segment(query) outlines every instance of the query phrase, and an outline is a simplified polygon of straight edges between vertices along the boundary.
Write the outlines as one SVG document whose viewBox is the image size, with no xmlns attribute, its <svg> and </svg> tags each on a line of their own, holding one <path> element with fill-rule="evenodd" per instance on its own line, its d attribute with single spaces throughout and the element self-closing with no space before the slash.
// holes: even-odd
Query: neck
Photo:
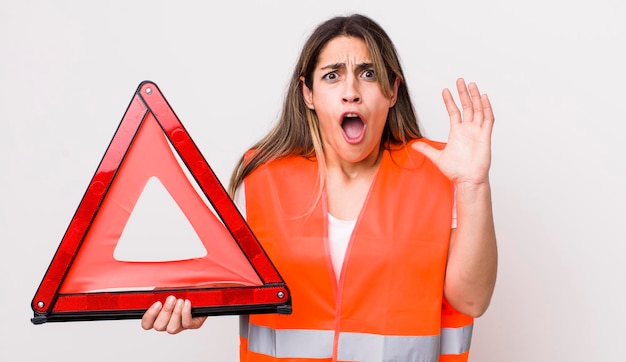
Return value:
<svg viewBox="0 0 626 362">
<path fill-rule="evenodd" d="M 359 162 L 348 162 L 344 160 L 337 162 L 327 161 L 326 170 L 326 193 L 328 208 L 328 212 L 339 219 L 348 220 L 356 220 L 364 204 L 373 181 L 380 165 L 381 157 L 382 152 L 379 151 L 374 154 Z"/>
<path fill-rule="evenodd" d="M 327 175 L 331 173 L 335 177 L 340 177 L 346 181 L 355 180 L 364 177 L 368 178 L 376 172 L 380 163 L 382 153 L 380 148 L 377 148 L 363 159 L 355 161 L 345 159 L 335 154 L 333 155 L 325 154 L 325 163 Z"/>
</svg>

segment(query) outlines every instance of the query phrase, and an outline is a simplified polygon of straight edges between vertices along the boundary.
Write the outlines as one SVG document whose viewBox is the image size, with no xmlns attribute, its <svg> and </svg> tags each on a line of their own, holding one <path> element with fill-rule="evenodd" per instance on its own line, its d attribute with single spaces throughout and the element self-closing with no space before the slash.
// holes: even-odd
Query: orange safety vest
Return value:
<svg viewBox="0 0 626 362">
<path fill-rule="evenodd" d="M 453 188 L 451 182 L 424 156 L 408 147 L 384 152 L 379 169 L 350 239 L 340 277 L 337 283 L 329 254 L 327 208 L 325 197 L 317 202 L 318 162 L 300 157 L 288 157 L 261 166 L 245 179 L 247 221 L 291 290 L 293 311 L 291 315 L 265 314 L 242 317 L 240 358 L 244 361 L 397 361 L 407 362 L 468 361 L 473 319 L 456 312 L 443 298 L 443 289 L 453 204 Z M 420 139 L 437 147 L 443 144 Z"/>
</svg>

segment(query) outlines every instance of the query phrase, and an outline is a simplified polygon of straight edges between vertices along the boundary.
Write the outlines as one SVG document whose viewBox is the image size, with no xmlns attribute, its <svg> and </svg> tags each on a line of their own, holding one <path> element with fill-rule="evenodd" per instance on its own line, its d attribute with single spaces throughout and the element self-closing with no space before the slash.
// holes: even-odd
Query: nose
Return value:
<svg viewBox="0 0 626 362">
<path fill-rule="evenodd" d="M 344 93 L 342 99 L 344 103 L 360 103 L 361 99 L 358 87 L 358 80 L 353 76 L 347 78 L 345 84 Z"/>
</svg>

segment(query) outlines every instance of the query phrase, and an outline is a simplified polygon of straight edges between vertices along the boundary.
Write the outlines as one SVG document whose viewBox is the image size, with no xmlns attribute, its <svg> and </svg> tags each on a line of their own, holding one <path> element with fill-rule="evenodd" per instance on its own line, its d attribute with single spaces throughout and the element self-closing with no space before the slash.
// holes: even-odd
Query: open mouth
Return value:
<svg viewBox="0 0 626 362">
<path fill-rule="evenodd" d="M 342 119 L 341 126 L 343 130 L 346 140 L 350 143 L 356 143 L 362 140 L 364 136 L 365 124 L 361 118 L 356 114 L 350 113 L 352 114 L 346 114 Z"/>
</svg>

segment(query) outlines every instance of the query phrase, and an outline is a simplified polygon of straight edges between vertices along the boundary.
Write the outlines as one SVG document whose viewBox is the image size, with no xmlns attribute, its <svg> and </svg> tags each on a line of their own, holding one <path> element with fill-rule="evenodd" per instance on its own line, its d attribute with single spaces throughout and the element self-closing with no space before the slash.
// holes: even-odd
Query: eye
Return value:
<svg viewBox="0 0 626 362">
<path fill-rule="evenodd" d="M 334 71 L 333 71 L 326 74 L 322 77 L 323 80 L 331 82 L 337 80 L 338 78 L 338 74 Z"/>
<path fill-rule="evenodd" d="M 370 80 L 376 80 L 376 78 L 375 73 L 373 69 L 368 69 L 364 71 L 361 76 L 365 79 Z"/>
</svg>

